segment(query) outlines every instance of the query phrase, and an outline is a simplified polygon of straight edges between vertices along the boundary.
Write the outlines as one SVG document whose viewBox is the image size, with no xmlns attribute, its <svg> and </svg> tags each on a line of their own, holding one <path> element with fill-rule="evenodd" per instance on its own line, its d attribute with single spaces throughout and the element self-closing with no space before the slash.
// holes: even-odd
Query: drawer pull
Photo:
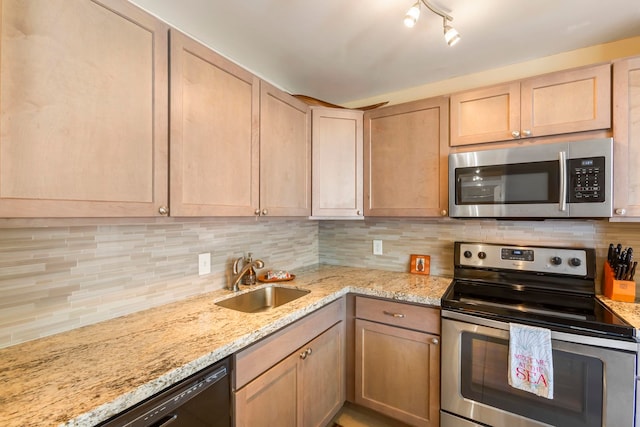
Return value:
<svg viewBox="0 0 640 427">
<path fill-rule="evenodd" d="M 396 313 L 390 312 L 385 310 L 385 311 L 382 312 L 386 315 L 391 316 L 395 318 L 404 318 L 405 316 L 405 315 L 400 313 Z"/>
<path fill-rule="evenodd" d="M 312 349 L 310 348 L 305 349 L 307 350 L 302 351 L 299 355 L 300 358 L 304 360 L 305 359 L 310 355 L 312 354 Z"/>
</svg>

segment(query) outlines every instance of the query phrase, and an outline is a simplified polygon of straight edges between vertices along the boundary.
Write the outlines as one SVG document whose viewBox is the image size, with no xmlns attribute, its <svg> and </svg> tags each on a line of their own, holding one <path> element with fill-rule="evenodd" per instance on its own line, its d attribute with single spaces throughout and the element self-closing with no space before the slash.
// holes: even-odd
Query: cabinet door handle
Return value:
<svg viewBox="0 0 640 427">
<path fill-rule="evenodd" d="M 300 358 L 304 360 L 305 359 L 310 355 L 312 354 L 312 349 L 310 348 L 305 349 L 307 350 L 302 351 L 299 355 Z"/>
<path fill-rule="evenodd" d="M 618 215 L 624 215 L 626 214 L 626 210 L 622 208 L 619 208 L 615 209 L 615 214 Z"/>
<path fill-rule="evenodd" d="M 254 212 L 254 215 L 259 216 L 261 212 L 260 209 L 256 209 Z"/>
<path fill-rule="evenodd" d="M 262 215 L 264 216 L 268 215 L 268 211 L 267 209 L 263 209 L 262 211 Z"/>
<path fill-rule="evenodd" d="M 405 316 L 405 315 L 400 313 L 396 313 L 390 312 L 385 310 L 385 311 L 382 312 L 386 315 L 391 316 L 395 318 L 404 318 Z"/>
<path fill-rule="evenodd" d="M 439 344 L 439 340 L 436 338 L 432 338 L 431 342 L 433 343 L 431 344 L 437 345 Z"/>
<path fill-rule="evenodd" d="M 168 215 L 169 211 L 167 207 L 165 206 L 160 206 L 158 210 L 159 214 L 164 216 Z"/>
<path fill-rule="evenodd" d="M 513 138 L 519 138 L 520 136 L 520 132 L 518 131 L 512 131 L 512 133 L 511 133 Z"/>
<path fill-rule="evenodd" d="M 532 133 L 531 130 L 523 130 L 522 132 L 522 136 L 527 137 L 531 136 Z"/>
</svg>

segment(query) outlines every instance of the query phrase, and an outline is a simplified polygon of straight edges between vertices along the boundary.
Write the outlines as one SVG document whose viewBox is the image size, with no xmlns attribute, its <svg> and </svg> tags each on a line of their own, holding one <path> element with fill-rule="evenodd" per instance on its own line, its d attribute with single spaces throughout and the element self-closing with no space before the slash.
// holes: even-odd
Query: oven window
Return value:
<svg viewBox="0 0 640 427">
<path fill-rule="evenodd" d="M 568 427 L 598 427 L 602 426 L 604 389 L 603 380 L 603 365 L 601 360 L 574 353 L 553 350 L 554 378 L 554 399 L 548 399 L 511 387 L 508 383 L 508 340 L 463 331 L 461 341 L 461 390 L 464 397 L 516 414 L 553 425 Z"/>
<path fill-rule="evenodd" d="M 558 161 L 538 162 L 462 168 L 456 169 L 456 204 L 461 205 L 492 204 L 529 204 L 550 203 L 557 204 L 559 200 L 559 165 Z"/>
</svg>

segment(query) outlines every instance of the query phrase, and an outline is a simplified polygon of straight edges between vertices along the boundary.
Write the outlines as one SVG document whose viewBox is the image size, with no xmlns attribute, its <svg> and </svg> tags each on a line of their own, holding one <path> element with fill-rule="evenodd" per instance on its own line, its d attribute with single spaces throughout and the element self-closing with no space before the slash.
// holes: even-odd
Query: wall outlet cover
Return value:
<svg viewBox="0 0 640 427">
<path fill-rule="evenodd" d="M 383 247 L 382 240 L 373 240 L 373 254 L 376 255 L 383 255 Z"/>
<path fill-rule="evenodd" d="M 199 275 L 203 275 L 210 274 L 211 272 L 211 254 L 209 253 L 203 253 L 198 255 L 198 269 Z"/>
</svg>

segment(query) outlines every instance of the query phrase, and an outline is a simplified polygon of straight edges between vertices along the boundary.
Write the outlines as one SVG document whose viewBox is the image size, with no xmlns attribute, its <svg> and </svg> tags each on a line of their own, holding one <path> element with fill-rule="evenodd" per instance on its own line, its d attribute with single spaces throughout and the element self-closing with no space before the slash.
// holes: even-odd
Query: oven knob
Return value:
<svg viewBox="0 0 640 427">
<path fill-rule="evenodd" d="M 579 267 L 581 264 L 581 260 L 578 258 L 572 258 L 569 260 L 569 264 L 573 267 Z"/>
<path fill-rule="evenodd" d="M 463 255 L 464 255 L 465 259 L 466 257 L 467 259 L 472 257 L 472 252 L 467 250 L 468 251 L 465 251 Z"/>
<path fill-rule="evenodd" d="M 556 266 L 561 264 L 562 263 L 562 259 L 559 257 L 555 256 L 551 258 L 550 261 L 552 265 L 556 265 Z"/>
<path fill-rule="evenodd" d="M 487 255 L 486 254 L 486 253 L 482 251 L 478 253 L 478 258 L 481 259 L 485 259 Z"/>
</svg>

